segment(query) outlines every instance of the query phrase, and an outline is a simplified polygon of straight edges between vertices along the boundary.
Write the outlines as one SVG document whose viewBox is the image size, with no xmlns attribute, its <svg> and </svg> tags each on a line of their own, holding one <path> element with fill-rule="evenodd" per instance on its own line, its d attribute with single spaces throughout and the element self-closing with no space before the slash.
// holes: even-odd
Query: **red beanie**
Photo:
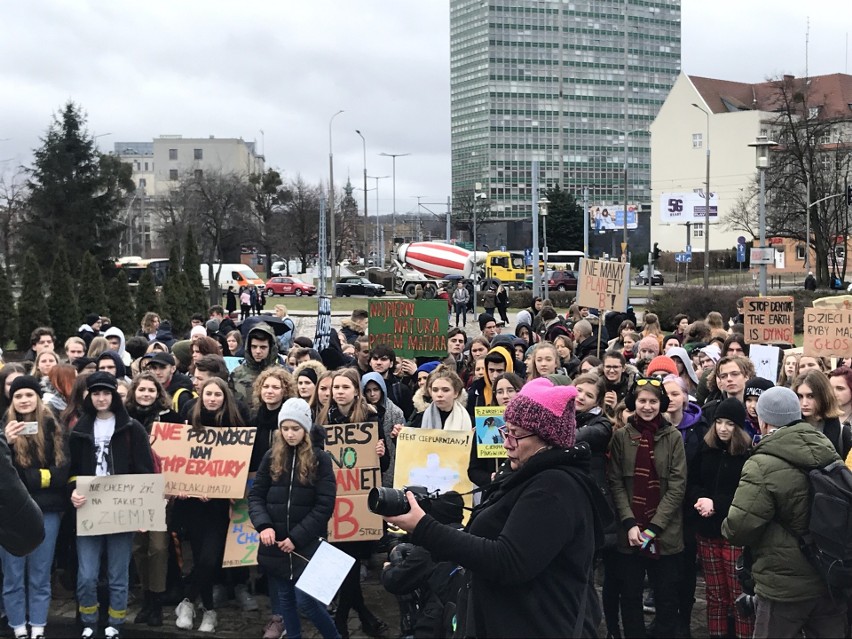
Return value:
<svg viewBox="0 0 852 639">
<path fill-rule="evenodd" d="M 667 356 L 657 356 L 649 362 L 645 372 L 646 376 L 651 376 L 657 373 L 663 372 L 669 374 L 677 376 L 679 375 L 676 364 L 673 359 Z"/>
</svg>

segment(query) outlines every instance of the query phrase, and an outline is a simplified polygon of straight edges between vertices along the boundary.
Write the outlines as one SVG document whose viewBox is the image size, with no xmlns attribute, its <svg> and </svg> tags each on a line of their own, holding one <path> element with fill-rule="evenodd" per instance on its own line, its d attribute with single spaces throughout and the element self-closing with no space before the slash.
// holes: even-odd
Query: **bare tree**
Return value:
<svg viewBox="0 0 852 639">
<path fill-rule="evenodd" d="M 320 186 L 307 184 L 300 174 L 289 183 L 290 200 L 284 205 L 284 218 L 287 231 L 287 240 L 284 246 L 289 254 L 298 256 L 302 263 L 302 272 L 307 270 L 309 256 L 316 254 L 317 250 L 319 229 L 319 216 Z"/>
<path fill-rule="evenodd" d="M 280 173 L 273 169 L 268 169 L 265 173 L 249 175 L 251 207 L 250 212 L 251 230 L 253 238 L 262 248 L 267 266 L 267 271 L 271 276 L 272 255 L 274 248 L 283 246 L 286 233 L 286 227 L 284 221 L 286 203 L 290 201 L 292 195 L 288 187 L 284 183 Z"/>
<path fill-rule="evenodd" d="M 492 223 L 490 201 L 473 191 L 467 191 L 458 195 L 453 199 L 451 216 L 453 225 L 467 231 L 470 237 L 474 237 L 474 219 L 477 227 L 477 233 L 481 232 L 483 224 Z"/>
<path fill-rule="evenodd" d="M 8 270 L 11 260 L 11 253 L 14 240 L 14 235 L 28 202 L 29 194 L 27 186 L 27 177 L 23 169 L 19 168 L 15 171 L 0 176 L 0 242 L 3 252 L 3 266 Z"/>
</svg>

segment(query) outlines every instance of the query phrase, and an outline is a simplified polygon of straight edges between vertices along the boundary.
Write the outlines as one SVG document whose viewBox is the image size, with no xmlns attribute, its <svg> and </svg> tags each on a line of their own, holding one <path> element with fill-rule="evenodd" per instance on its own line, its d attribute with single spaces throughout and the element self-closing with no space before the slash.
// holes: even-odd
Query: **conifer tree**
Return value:
<svg viewBox="0 0 852 639">
<path fill-rule="evenodd" d="M 30 347 L 30 336 L 33 330 L 40 326 L 50 326 L 50 319 L 47 303 L 43 289 L 42 276 L 38 261 L 33 250 L 28 250 L 25 256 L 23 267 L 20 272 L 21 292 L 18 302 L 18 335 L 16 341 L 19 350 L 24 351 Z"/>
<path fill-rule="evenodd" d="M 16 336 L 16 330 L 15 301 L 6 271 L 1 265 L 0 268 L 0 310 L 0 342 L 0 347 L 5 348 L 8 342 Z"/>
<path fill-rule="evenodd" d="M 66 252 L 61 245 L 55 256 L 52 268 L 50 282 L 50 290 L 47 302 L 51 325 L 55 331 L 57 344 L 61 344 L 69 337 L 77 333 L 77 328 L 81 323 L 81 318 L 75 292 L 74 281 L 71 274 Z"/>
<path fill-rule="evenodd" d="M 80 314 L 84 317 L 92 312 L 103 316 L 107 310 L 107 304 L 102 274 L 95 259 L 88 251 L 83 254 L 80 273 L 78 303 Z"/>
<path fill-rule="evenodd" d="M 113 326 L 120 328 L 128 336 L 133 335 L 138 327 L 135 314 L 134 301 L 128 283 L 127 274 L 124 269 L 120 269 L 114 278 L 109 281 L 107 286 L 108 292 L 107 299 L 110 319 Z"/>
<path fill-rule="evenodd" d="M 136 324 L 137 326 L 146 312 L 160 313 L 160 305 L 155 283 L 153 276 L 150 270 L 146 269 L 139 280 L 136 292 L 135 309 Z"/>
<path fill-rule="evenodd" d="M 191 226 L 188 226 L 183 251 L 183 271 L 186 275 L 187 285 L 187 308 L 190 316 L 194 313 L 202 313 L 206 315 L 208 295 L 204 287 L 200 269 L 201 262 L 196 241 Z"/>
<path fill-rule="evenodd" d="M 187 329 L 189 322 L 189 316 L 187 312 L 187 283 L 186 276 L 181 272 L 180 263 L 179 243 L 175 242 L 170 250 L 169 265 L 169 274 L 163 286 L 163 313 L 170 322 L 174 334 L 181 333 Z"/>
</svg>

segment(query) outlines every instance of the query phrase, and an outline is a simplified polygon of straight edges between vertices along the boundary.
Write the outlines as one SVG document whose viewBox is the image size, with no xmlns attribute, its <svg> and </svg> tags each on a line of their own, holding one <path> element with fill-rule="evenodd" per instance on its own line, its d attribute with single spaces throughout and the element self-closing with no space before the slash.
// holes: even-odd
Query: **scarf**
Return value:
<svg viewBox="0 0 852 639">
<path fill-rule="evenodd" d="M 442 422 L 442 414 L 434 402 L 431 402 L 424 412 L 421 427 L 423 429 L 438 429 L 460 431 L 471 430 L 472 426 L 469 414 L 466 409 L 457 402 L 454 402 L 452 410 L 448 413 L 446 419 Z"/>
<path fill-rule="evenodd" d="M 634 420 L 634 426 L 640 433 L 639 445 L 636 454 L 631 509 L 638 525 L 641 530 L 645 530 L 655 514 L 661 498 L 659 479 L 654 461 L 654 437 L 662 422 L 661 416 L 657 415 L 651 422 L 642 421 L 637 415 Z"/>
</svg>

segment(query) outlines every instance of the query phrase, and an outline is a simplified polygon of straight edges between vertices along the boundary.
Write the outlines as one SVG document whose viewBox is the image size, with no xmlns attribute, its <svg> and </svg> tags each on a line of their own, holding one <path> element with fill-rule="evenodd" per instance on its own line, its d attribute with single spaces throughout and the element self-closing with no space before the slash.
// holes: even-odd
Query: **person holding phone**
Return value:
<svg viewBox="0 0 852 639">
<path fill-rule="evenodd" d="M 44 637 L 51 597 L 51 568 L 62 514 L 65 508 L 69 463 L 65 430 L 59 426 L 41 400 L 42 393 L 39 381 L 34 376 L 22 375 L 14 379 L 10 388 L 11 405 L 5 416 L 4 434 L 12 452 L 13 464 L 24 484 L 43 514 L 45 534 L 42 543 L 30 553 L 20 558 L 0 547 L 0 559 L 3 569 L 3 598 L 10 627 L 16 639 L 28 638 L 27 625 L 29 620 L 32 638 Z"/>
</svg>

